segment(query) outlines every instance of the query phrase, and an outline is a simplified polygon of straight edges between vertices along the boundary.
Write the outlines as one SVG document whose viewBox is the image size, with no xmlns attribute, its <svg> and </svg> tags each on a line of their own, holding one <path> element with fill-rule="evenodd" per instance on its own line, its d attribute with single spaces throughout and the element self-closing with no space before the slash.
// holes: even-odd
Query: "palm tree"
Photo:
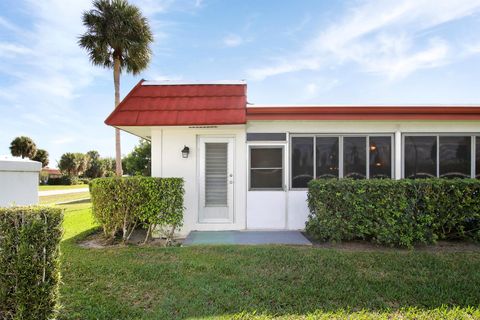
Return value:
<svg viewBox="0 0 480 320">
<path fill-rule="evenodd" d="M 146 69 L 152 54 L 150 45 L 153 40 L 153 36 L 147 20 L 142 14 L 139 8 L 130 4 L 125 0 L 94 0 L 92 9 L 83 13 L 83 23 L 88 29 L 80 38 L 78 44 L 88 52 L 91 62 L 97 66 L 113 69 L 115 97 L 115 109 L 120 102 L 120 74 L 124 71 L 135 75 Z M 116 175 L 122 175 L 120 136 L 120 131 L 116 127 L 115 132 L 116 154 Z"/>
<path fill-rule="evenodd" d="M 31 158 L 32 160 L 37 161 L 42 163 L 42 167 L 46 167 L 49 163 L 49 154 L 46 150 L 42 149 L 37 149 L 35 156 Z"/>
<path fill-rule="evenodd" d="M 16 138 L 11 142 L 10 149 L 12 156 L 15 156 L 25 158 L 30 158 L 30 159 L 34 157 L 37 151 L 37 149 L 36 145 L 32 139 L 28 137 L 24 136 L 21 136 Z"/>
</svg>

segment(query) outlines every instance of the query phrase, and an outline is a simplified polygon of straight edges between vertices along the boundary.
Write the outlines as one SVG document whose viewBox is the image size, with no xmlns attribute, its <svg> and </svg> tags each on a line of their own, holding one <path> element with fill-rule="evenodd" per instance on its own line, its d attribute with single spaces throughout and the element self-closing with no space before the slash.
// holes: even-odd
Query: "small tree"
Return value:
<svg viewBox="0 0 480 320">
<path fill-rule="evenodd" d="M 124 172 L 129 175 L 136 175 L 151 176 L 151 144 L 149 141 L 141 139 L 139 145 L 135 146 L 133 151 L 125 157 L 122 162 L 123 166 Z"/>
<path fill-rule="evenodd" d="M 116 163 L 114 158 L 102 158 L 101 161 L 102 165 L 105 169 L 105 173 L 103 174 L 107 177 L 110 177 L 115 175 L 115 173 Z"/>
<path fill-rule="evenodd" d="M 46 150 L 42 149 L 37 149 L 37 151 L 35 155 L 32 159 L 32 160 L 37 161 L 42 163 L 42 167 L 46 167 L 49 163 L 49 154 Z"/>
<path fill-rule="evenodd" d="M 88 159 L 88 165 L 84 173 L 84 176 L 90 178 L 94 178 L 103 177 L 106 171 L 105 164 L 102 160 L 99 153 L 97 151 L 93 150 L 88 152 L 87 153 L 86 155 Z"/>
<path fill-rule="evenodd" d="M 58 165 L 62 173 L 71 177 L 77 177 L 83 173 L 86 169 L 88 164 L 88 159 L 86 155 L 82 153 L 66 153 L 61 156 L 60 161 Z"/>
<path fill-rule="evenodd" d="M 11 154 L 14 156 L 25 158 L 30 158 L 30 159 L 34 157 L 37 151 L 37 149 L 36 145 L 32 139 L 28 137 L 24 136 L 22 136 L 15 138 L 11 143 L 10 148 Z"/>
</svg>

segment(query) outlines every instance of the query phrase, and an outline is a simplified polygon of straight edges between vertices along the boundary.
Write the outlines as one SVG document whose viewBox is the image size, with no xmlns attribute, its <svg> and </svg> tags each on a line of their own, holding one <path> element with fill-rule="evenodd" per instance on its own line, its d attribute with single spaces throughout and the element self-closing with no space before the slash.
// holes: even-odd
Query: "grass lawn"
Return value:
<svg viewBox="0 0 480 320">
<path fill-rule="evenodd" d="M 90 197 L 90 195 L 88 191 L 84 192 L 65 194 L 47 196 L 43 196 L 39 197 L 39 203 L 43 205 L 48 204 L 55 204 L 57 203 L 70 201 L 88 198 Z"/>
<path fill-rule="evenodd" d="M 83 188 L 88 188 L 88 185 L 86 184 L 81 184 L 77 185 L 40 185 L 38 190 L 40 191 L 59 190 L 76 189 Z"/>
<path fill-rule="evenodd" d="M 103 249 L 87 249 L 78 246 L 77 242 L 95 230 L 89 203 L 66 205 L 65 234 L 62 249 L 61 319 L 197 319 L 201 318 L 228 319 L 268 319 L 276 317 L 286 319 L 389 319 L 393 318 L 414 319 L 480 319 L 480 252 L 426 252 L 400 250 L 359 252 L 333 249 L 279 246 L 216 246 L 163 248 L 159 247 L 127 247 Z"/>
</svg>

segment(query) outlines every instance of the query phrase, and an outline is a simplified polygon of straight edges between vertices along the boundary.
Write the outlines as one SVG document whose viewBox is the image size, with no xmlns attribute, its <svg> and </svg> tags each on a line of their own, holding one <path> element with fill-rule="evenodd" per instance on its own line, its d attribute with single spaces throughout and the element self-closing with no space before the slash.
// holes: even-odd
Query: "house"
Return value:
<svg viewBox="0 0 480 320">
<path fill-rule="evenodd" d="M 183 233 L 193 230 L 244 230 L 271 229 L 290 230 L 303 229 L 309 213 L 306 202 L 308 181 L 315 178 L 357 178 L 362 179 L 389 178 L 393 179 L 425 177 L 468 178 L 480 178 L 480 106 L 447 106 L 443 105 L 421 106 L 298 106 L 256 105 L 247 103 L 247 84 L 242 81 L 228 81 L 199 83 L 169 82 L 154 82 L 141 80 L 104 122 L 109 125 L 152 141 L 152 175 L 160 177 L 183 177 L 185 181 L 185 215 Z"/>
<path fill-rule="evenodd" d="M 55 168 L 44 167 L 43 169 L 42 167 L 41 173 L 45 174 L 49 179 L 52 178 L 61 178 L 62 176 L 62 174 L 60 170 Z"/>
</svg>

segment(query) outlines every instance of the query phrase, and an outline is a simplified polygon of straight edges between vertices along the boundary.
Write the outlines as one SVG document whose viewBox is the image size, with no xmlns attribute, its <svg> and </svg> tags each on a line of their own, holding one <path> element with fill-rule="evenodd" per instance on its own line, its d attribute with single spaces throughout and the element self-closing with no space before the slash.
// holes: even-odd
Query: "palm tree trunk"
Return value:
<svg viewBox="0 0 480 320">
<path fill-rule="evenodd" d="M 120 129 L 115 128 L 115 144 L 116 156 L 115 160 L 116 166 L 116 176 L 122 176 L 123 172 L 122 168 L 121 155 Z M 120 59 L 115 57 L 114 64 L 114 77 L 115 99 L 115 108 L 117 108 L 120 102 Z"/>
</svg>

